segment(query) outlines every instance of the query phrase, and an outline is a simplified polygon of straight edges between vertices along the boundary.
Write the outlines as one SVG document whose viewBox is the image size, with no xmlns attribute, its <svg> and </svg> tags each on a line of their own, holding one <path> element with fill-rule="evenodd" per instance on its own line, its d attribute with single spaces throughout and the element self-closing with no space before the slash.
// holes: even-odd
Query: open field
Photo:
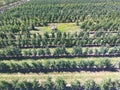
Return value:
<svg viewBox="0 0 120 90">
<path fill-rule="evenodd" d="M 80 26 L 76 26 L 76 23 L 51 23 L 47 26 L 40 27 L 36 27 L 37 30 L 32 30 L 31 33 L 38 33 L 42 34 L 46 32 L 52 32 L 52 29 L 51 28 L 55 26 L 57 27 L 58 31 L 63 32 L 68 32 L 73 33 L 78 32 L 79 34 L 80 30 Z"/>
</svg>

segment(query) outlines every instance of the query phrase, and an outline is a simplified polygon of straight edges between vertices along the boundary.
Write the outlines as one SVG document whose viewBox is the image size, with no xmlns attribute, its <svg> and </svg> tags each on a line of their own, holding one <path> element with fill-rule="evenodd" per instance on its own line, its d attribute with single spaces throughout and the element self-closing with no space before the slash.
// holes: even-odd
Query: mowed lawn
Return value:
<svg viewBox="0 0 120 90">
<path fill-rule="evenodd" d="M 52 32 L 52 29 L 51 28 L 55 26 L 56 28 L 57 26 L 58 31 L 65 32 L 75 33 L 76 32 L 80 32 L 80 26 L 77 26 L 76 23 L 52 23 L 47 26 L 40 27 L 36 27 L 37 30 L 32 30 L 31 33 L 38 33 L 42 34 L 46 32 Z"/>
<path fill-rule="evenodd" d="M 33 81 L 35 79 L 40 81 L 41 82 L 46 80 L 48 78 L 46 77 L 51 77 L 54 82 L 57 78 L 61 78 L 64 79 L 67 83 L 68 85 L 71 81 L 72 82 L 76 80 L 78 80 L 82 83 L 83 83 L 87 80 L 91 80 L 90 79 L 94 80 L 98 83 L 102 82 L 103 80 L 111 78 L 113 80 L 120 80 L 120 72 L 104 72 L 106 71 L 98 72 L 88 72 L 82 71 L 80 72 L 60 72 L 44 73 L 37 73 L 39 74 L 35 73 L 23 74 L 19 73 L 11 74 L 0 74 L 0 80 L 14 80 L 18 79 L 23 80 L 29 80 Z"/>
</svg>

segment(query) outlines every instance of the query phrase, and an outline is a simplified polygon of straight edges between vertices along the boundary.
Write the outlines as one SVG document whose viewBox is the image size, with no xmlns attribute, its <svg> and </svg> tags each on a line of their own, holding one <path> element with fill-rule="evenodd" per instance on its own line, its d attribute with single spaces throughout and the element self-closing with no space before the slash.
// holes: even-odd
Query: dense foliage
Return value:
<svg viewBox="0 0 120 90">
<path fill-rule="evenodd" d="M 103 47 L 105 46 L 98 48 L 93 49 L 91 48 L 84 48 L 80 46 L 74 46 L 73 49 L 72 47 L 70 52 L 68 48 L 68 51 L 67 48 L 65 46 L 53 48 L 47 48 L 49 47 L 37 49 L 34 49 L 36 48 L 24 50 L 23 48 L 23 50 L 17 47 L 9 46 L 11 47 L 4 48 L 1 50 L 0 51 L 0 59 L 7 58 L 5 59 L 9 58 L 8 59 L 16 58 L 20 59 L 27 58 L 51 58 L 49 57 L 53 58 L 58 57 L 58 58 L 65 57 L 90 57 L 90 56 L 94 57 L 98 57 L 107 56 L 107 57 L 114 56 L 119 56 L 120 54 L 120 49 L 119 45 L 118 47 Z"/>
<path fill-rule="evenodd" d="M 1 13 L 1 7 L 0 10 L 0 68 L 0 72 L 3 73 L 31 73 L 45 72 L 43 73 L 52 72 L 65 72 L 88 71 L 120 71 L 120 62 L 113 64 L 110 60 L 106 59 L 102 60 L 101 59 L 97 61 L 93 60 L 44 60 L 40 61 L 35 59 L 42 58 L 59 58 L 64 57 L 68 58 L 77 57 L 106 57 L 112 57 L 110 56 L 120 57 L 120 0 L 32 0 L 14 8 L 9 9 Z M 86 81 L 82 84 L 78 81 L 71 82 L 69 86 L 63 79 L 59 78 L 53 81 L 50 77 L 45 81 L 40 82 L 39 80 L 32 80 L 32 78 L 29 80 L 4 80 L 0 81 L 0 90 L 120 90 L 120 80 L 116 81 L 109 80 L 105 80 L 101 84 L 97 84 L 95 81 L 91 80 Z M 80 32 L 73 33 L 59 32 L 59 30 L 54 31 L 53 29 L 51 33 L 46 32 L 41 34 L 33 32 L 31 32 L 39 27 L 47 26 L 51 23 L 72 23 L 76 23 L 79 28 Z M 19 1 L 17 0 L 5 0 L 7 4 L 14 1 Z M 34 60 L 28 61 L 25 60 L 30 58 L 34 58 Z M 12 61 L 5 61 L 5 59 L 15 59 Z M 22 61 L 16 61 L 19 59 L 26 59 Z M 101 47 L 95 47 L 99 45 Z"/>
<path fill-rule="evenodd" d="M 4 6 L 5 5 L 9 5 L 9 4 L 17 1 L 21 1 L 19 0 L 0 0 L 0 7 Z"/>
<path fill-rule="evenodd" d="M 48 23 L 63 22 L 81 22 L 80 27 L 85 30 L 91 30 L 95 31 L 101 29 L 108 31 L 109 30 L 118 31 L 120 27 L 120 21 L 119 23 L 120 17 L 119 19 L 120 13 L 120 1 L 118 0 L 99 0 L 101 1 L 91 0 L 55 0 L 49 1 L 51 0 L 30 0 L 29 2 L 25 4 L 12 9 L 6 11 L 2 14 L 0 16 L 0 22 L 1 30 L 10 30 L 18 32 L 19 30 L 23 31 L 27 28 L 29 28 L 35 26 L 39 26 L 48 25 Z M 30 28 L 33 29 L 35 28 Z M 79 25 L 78 23 L 77 25 Z"/>
<path fill-rule="evenodd" d="M 32 34 L 28 31 L 27 31 L 23 34 L 19 33 L 21 34 L 16 34 L 6 31 L 4 32 L 0 32 L 0 48 L 13 45 L 14 46 L 20 47 L 21 48 L 38 47 L 43 47 L 47 46 L 52 47 L 61 46 L 65 45 L 66 47 L 79 46 L 77 45 L 86 46 L 100 46 L 105 45 L 112 46 L 116 46 L 120 45 L 120 33 L 112 33 L 108 32 L 108 33 L 100 31 L 99 32 L 95 32 L 92 34 L 88 32 L 82 31 L 78 33 L 77 32 L 72 34 L 70 33 L 68 33 L 64 32 L 64 33 L 57 31 L 59 32 L 55 32 L 49 33 L 47 32 L 42 35 L 38 33 Z"/>
<path fill-rule="evenodd" d="M 0 72 L 25 72 L 23 73 L 32 72 L 44 72 L 59 71 L 72 71 L 87 70 L 97 71 L 98 70 L 115 70 L 116 68 L 111 62 L 110 60 L 106 59 L 104 60 L 100 60 L 96 62 L 93 60 L 88 61 L 84 60 L 80 60 L 76 61 L 72 60 L 68 60 L 64 61 L 66 60 L 52 61 L 48 61 L 50 60 L 46 61 L 42 62 L 43 61 L 33 61 L 29 62 L 25 61 L 19 61 L 19 63 L 16 61 L 0 61 Z M 119 66 L 118 68 L 120 68 Z"/>
<path fill-rule="evenodd" d="M 48 78 L 47 80 L 41 83 L 37 80 L 31 81 L 27 81 L 23 80 L 25 81 L 17 80 L 8 81 L 6 80 L 0 81 L 0 89 L 3 90 L 119 90 L 120 88 L 120 82 L 117 80 L 112 81 L 111 79 L 105 80 L 101 84 L 97 84 L 95 81 L 91 80 L 86 81 L 84 84 L 85 85 L 81 85 L 79 81 L 76 81 L 72 82 L 70 86 L 67 86 L 67 84 L 64 80 L 60 78 L 56 79 L 56 81 L 54 82 L 50 79 L 52 78 Z"/>
</svg>

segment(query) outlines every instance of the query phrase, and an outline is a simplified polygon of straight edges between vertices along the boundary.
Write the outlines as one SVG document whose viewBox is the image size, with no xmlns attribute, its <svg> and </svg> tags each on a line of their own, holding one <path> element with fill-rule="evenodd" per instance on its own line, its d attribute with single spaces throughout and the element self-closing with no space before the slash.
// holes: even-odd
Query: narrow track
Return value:
<svg viewBox="0 0 120 90">
<path fill-rule="evenodd" d="M 12 3 L 11 4 L 0 7 L 0 14 L 6 10 L 20 5 L 23 4 L 29 0 L 19 0 L 19 1 Z"/>
</svg>

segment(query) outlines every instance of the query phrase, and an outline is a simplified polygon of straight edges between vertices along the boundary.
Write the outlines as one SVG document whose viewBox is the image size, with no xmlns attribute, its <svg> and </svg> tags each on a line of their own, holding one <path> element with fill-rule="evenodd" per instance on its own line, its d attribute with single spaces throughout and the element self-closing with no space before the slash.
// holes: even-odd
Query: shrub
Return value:
<svg viewBox="0 0 120 90">
<path fill-rule="evenodd" d="M 75 81 L 77 82 L 72 82 L 71 85 L 71 90 L 82 90 L 81 86 L 79 81 Z"/>
<path fill-rule="evenodd" d="M 7 81 L 1 81 L 0 84 L 0 90 L 13 90 L 13 87 L 11 83 Z"/>
<path fill-rule="evenodd" d="M 66 84 L 64 80 L 59 78 L 56 80 L 56 82 L 55 86 L 56 90 L 66 90 Z"/>
<path fill-rule="evenodd" d="M 42 82 L 41 86 L 42 90 L 54 90 L 54 86 L 53 82 L 52 82 L 50 77 L 48 77 L 47 80 L 48 81 Z"/>
<path fill-rule="evenodd" d="M 106 79 L 108 80 L 104 80 L 104 81 L 101 85 L 101 90 L 119 90 L 120 88 L 120 82 L 118 81 L 113 81 L 110 79 Z"/>
<path fill-rule="evenodd" d="M 84 85 L 85 89 L 83 90 L 100 90 L 99 84 L 98 86 L 93 80 L 89 80 L 87 81 L 86 81 Z M 106 88 L 106 90 L 107 90 L 107 89 Z"/>
</svg>

